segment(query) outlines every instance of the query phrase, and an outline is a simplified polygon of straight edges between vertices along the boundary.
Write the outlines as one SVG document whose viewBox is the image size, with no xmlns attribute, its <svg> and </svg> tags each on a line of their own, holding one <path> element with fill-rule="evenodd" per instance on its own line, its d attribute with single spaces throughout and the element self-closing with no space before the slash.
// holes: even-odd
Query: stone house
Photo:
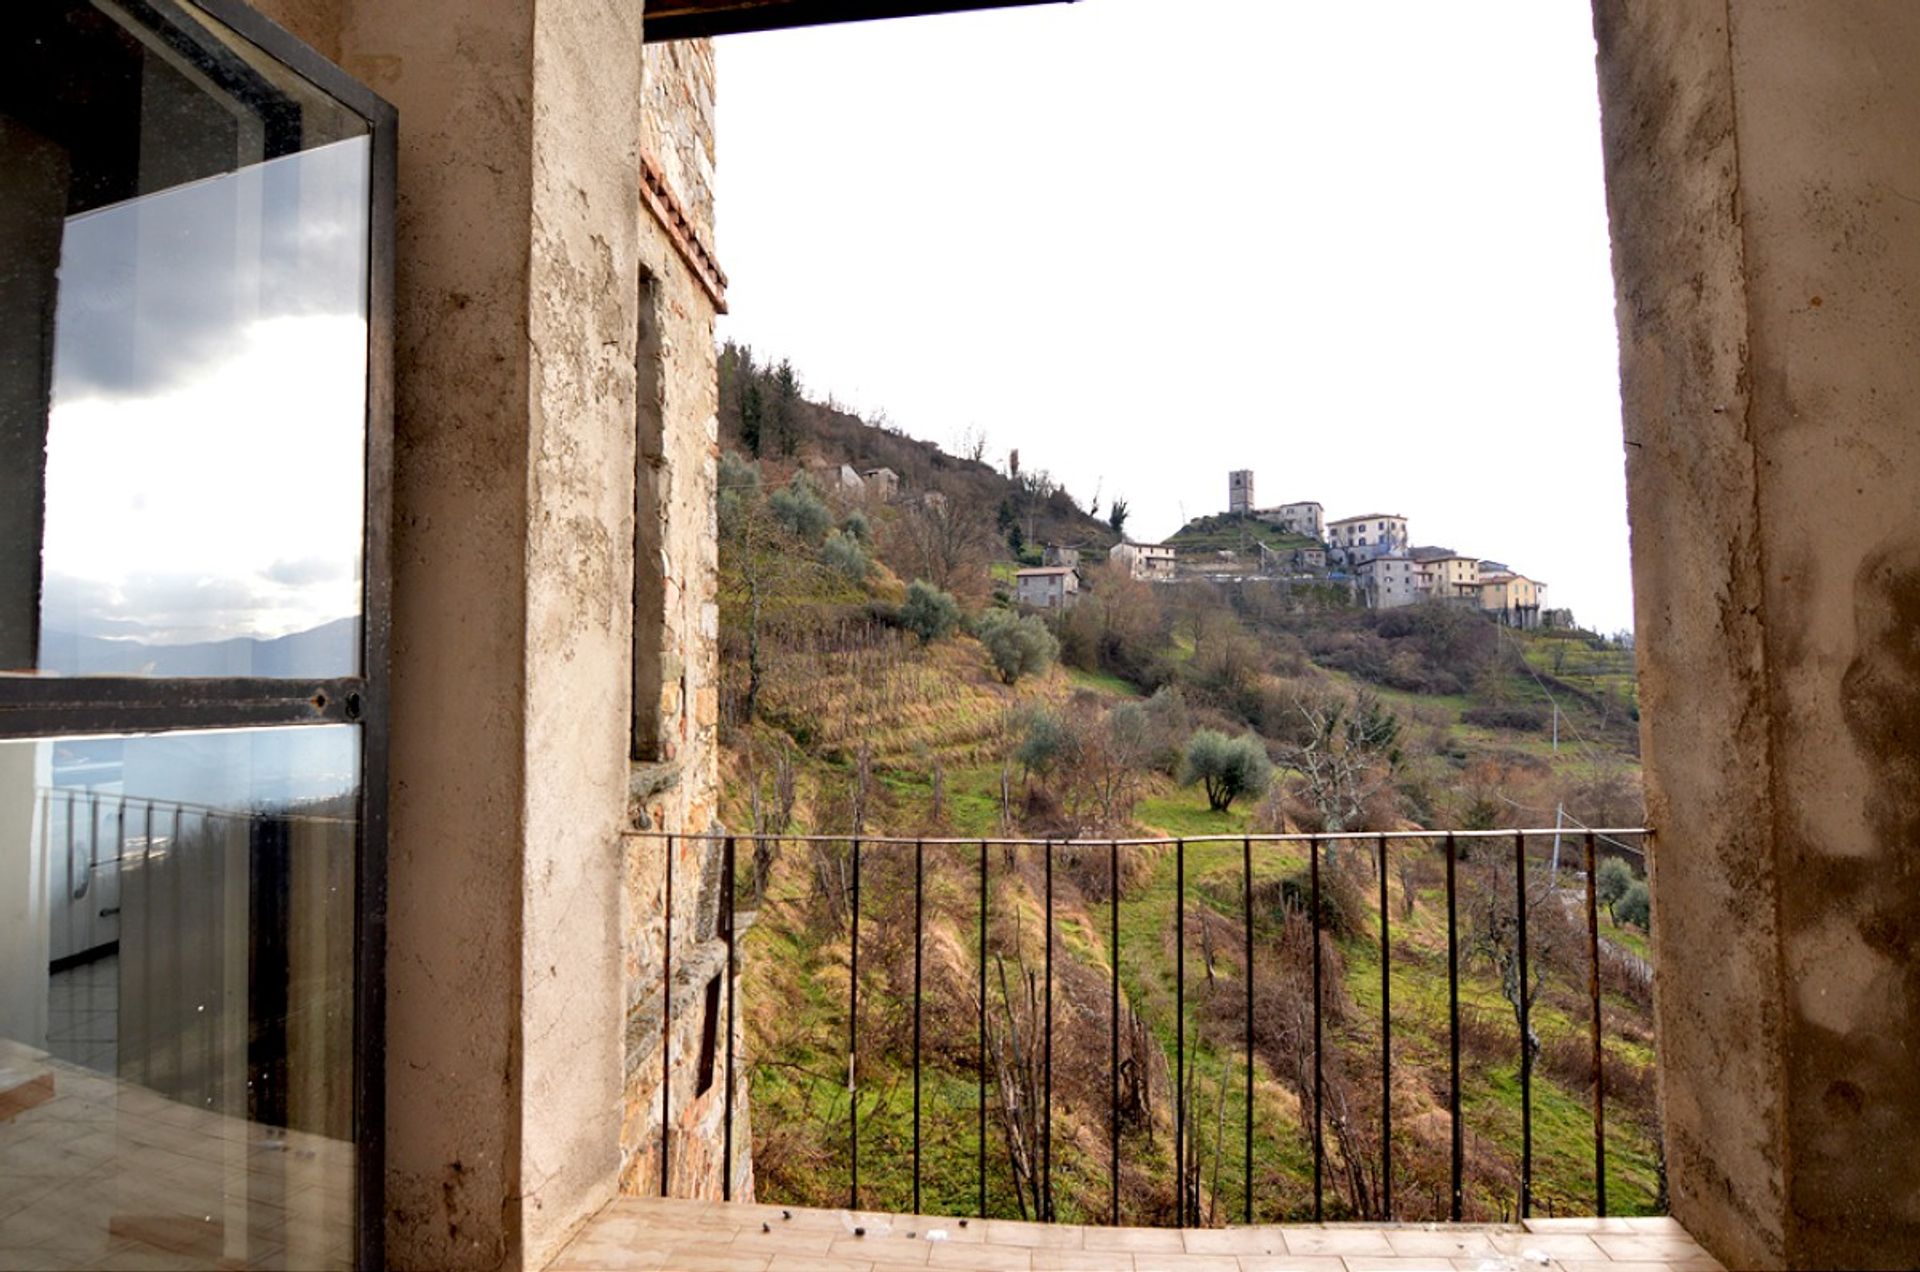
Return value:
<svg viewBox="0 0 1920 1272">
<path fill-rule="evenodd" d="M 1466 600 L 1477 604 L 1480 596 L 1480 564 L 1477 559 L 1457 554 L 1428 557 L 1420 562 L 1427 575 L 1427 589 L 1435 600 Z"/>
<path fill-rule="evenodd" d="M 1172 581 L 1176 574 L 1176 551 L 1172 547 L 1161 545 L 1147 545 L 1123 542 L 1109 550 L 1109 560 L 1122 564 L 1133 579 L 1154 582 Z"/>
<path fill-rule="evenodd" d="M 1253 514 L 1257 520 L 1277 527 L 1289 533 L 1307 536 L 1317 540 L 1322 539 L 1325 532 L 1323 505 L 1316 501 L 1305 501 L 1256 510 Z"/>
<path fill-rule="evenodd" d="M 1369 513 L 1330 521 L 1325 524 L 1325 538 L 1330 551 L 1351 565 L 1358 565 L 1375 557 L 1405 550 L 1409 543 L 1407 518 L 1395 514 Z"/>
<path fill-rule="evenodd" d="M 1397 608 L 1428 599 L 1427 574 L 1420 564 L 1405 555 L 1375 556 L 1361 563 L 1355 571 L 1369 607 L 1379 609 Z"/>
<path fill-rule="evenodd" d="M 866 493 L 886 503 L 892 503 L 898 496 L 900 482 L 898 474 L 890 468 L 880 467 L 867 470 L 862 474 Z"/>
<path fill-rule="evenodd" d="M 1015 600 L 1021 605 L 1040 610 L 1060 611 L 1069 607 L 1077 601 L 1080 588 L 1079 574 L 1075 568 L 1063 566 L 1051 566 L 1017 570 Z"/>
<path fill-rule="evenodd" d="M 1050 544 L 1045 546 L 1042 553 L 1044 566 L 1055 566 L 1077 569 L 1081 562 L 1081 549 L 1074 547 Z"/>
<path fill-rule="evenodd" d="M 1510 626 L 1530 629 L 1538 627 L 1547 584 L 1505 570 L 1482 575 L 1477 585 L 1480 608 Z"/>
</svg>

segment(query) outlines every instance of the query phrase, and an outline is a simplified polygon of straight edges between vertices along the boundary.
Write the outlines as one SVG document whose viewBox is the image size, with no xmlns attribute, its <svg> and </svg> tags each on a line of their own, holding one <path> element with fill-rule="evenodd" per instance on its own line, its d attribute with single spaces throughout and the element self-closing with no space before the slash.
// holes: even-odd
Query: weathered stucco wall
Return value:
<svg viewBox="0 0 1920 1272">
<path fill-rule="evenodd" d="M 508 0 L 477 7 L 445 0 L 264 0 L 260 8 L 396 104 L 401 117 L 397 252 L 392 805 L 387 1134 L 389 1260 L 397 1267 L 538 1267 L 617 1187 L 641 1144 L 658 1140 L 635 1122 L 659 1079 L 636 1076 L 659 1059 L 658 1037 L 631 1048 L 626 1022 L 659 955 L 664 848 L 621 835 L 636 815 L 656 826 L 703 829 L 714 802 L 715 304 L 641 194 L 642 154 L 667 178 L 687 221 L 711 246 L 712 60 L 705 44 L 642 51 L 641 6 L 612 0 Z M 649 636 L 660 648 L 662 768 L 637 775 L 628 766 L 635 544 L 660 560 L 664 616 Z M 658 426 L 642 471 L 653 484 L 655 521 L 635 526 L 638 384 L 657 394 Z M 675 932 L 691 971 L 714 949 L 711 920 Z M 676 1084 L 696 1052 L 697 1036 L 675 1045 Z M 685 878 L 709 874 L 702 849 L 686 846 Z M 643 376 L 635 360 L 643 346 L 660 358 Z"/>
<path fill-rule="evenodd" d="M 654 218 L 645 225 L 646 260 L 662 355 L 657 411 L 664 424 L 659 461 L 642 465 L 657 522 L 640 535 L 658 542 L 663 612 L 658 762 L 634 766 L 630 825 L 639 832 L 697 833 L 713 829 L 717 802 L 718 610 L 715 482 L 718 456 L 717 375 L 714 361 L 714 300 L 695 263 L 687 259 L 713 250 L 714 63 L 707 41 L 647 46 L 642 150 L 683 220 L 676 235 Z M 677 841 L 673 846 L 671 985 L 666 980 L 668 844 L 650 833 L 636 834 L 626 841 L 625 1040 L 626 1081 L 621 1130 L 621 1191 L 657 1194 L 661 1188 L 663 1074 L 668 1077 L 667 1189 L 675 1196 L 720 1197 L 724 1064 L 715 1085 L 704 1094 L 695 1091 L 703 1002 L 708 982 L 724 974 L 724 945 L 720 940 L 720 847 L 705 841 Z M 745 1089 L 736 1090 L 735 1198 L 750 1196 Z M 662 1059 L 662 1013 L 670 1010 L 672 1036 L 664 1068 Z"/>
<path fill-rule="evenodd" d="M 1661 1066 L 1673 1211 L 1730 1265 L 1910 1265 L 1920 1239 L 1920 1104 L 1920 869 L 1920 519 L 1920 189 L 1914 189 L 1920 120 L 1920 11 L 1901 0 L 1840 0 L 1819 6 L 1716 0 L 1601 0 L 1595 5 L 1617 279 L 1649 811 L 1660 837 L 1653 870 Z"/>
</svg>

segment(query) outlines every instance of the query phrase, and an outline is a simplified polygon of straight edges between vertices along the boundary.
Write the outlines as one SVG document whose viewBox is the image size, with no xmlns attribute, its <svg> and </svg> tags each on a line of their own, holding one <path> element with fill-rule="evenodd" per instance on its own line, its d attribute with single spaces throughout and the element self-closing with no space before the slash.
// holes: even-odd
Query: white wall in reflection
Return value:
<svg viewBox="0 0 1920 1272">
<path fill-rule="evenodd" d="M 70 218 L 63 239 L 47 461 L 40 662 L 44 670 L 72 673 L 200 675 L 338 675 L 357 671 L 367 360 L 366 297 L 370 142 L 357 137 Z"/>
</svg>

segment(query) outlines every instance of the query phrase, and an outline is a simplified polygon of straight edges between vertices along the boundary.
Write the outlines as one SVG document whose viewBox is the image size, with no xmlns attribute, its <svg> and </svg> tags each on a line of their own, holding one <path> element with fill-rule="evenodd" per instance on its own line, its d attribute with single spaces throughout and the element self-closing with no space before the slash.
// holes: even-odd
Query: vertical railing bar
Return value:
<svg viewBox="0 0 1920 1272">
<path fill-rule="evenodd" d="M 1184 901 L 1185 897 L 1185 840 L 1176 840 L 1175 934 L 1176 938 L 1176 1122 L 1174 1139 L 1176 1195 L 1176 1227 L 1186 1227 L 1186 1104 L 1184 991 L 1185 979 Z"/>
<path fill-rule="evenodd" d="M 1597 905 L 1596 838 L 1592 830 L 1585 834 L 1586 900 L 1589 947 L 1589 987 L 1593 1068 L 1596 1212 L 1603 1219 L 1607 1213 L 1605 1163 L 1604 1072 L 1602 1005 Z"/>
<path fill-rule="evenodd" d="M 676 853 L 676 838 L 670 834 L 666 840 L 663 921 L 662 1077 L 661 1106 L 662 1110 L 660 1195 L 663 1199 L 669 1196 L 670 1155 L 670 1089 L 671 1079 L 670 1056 L 672 1004 L 672 979 L 673 866 Z"/>
<path fill-rule="evenodd" d="M 1120 1163 L 1119 1086 L 1120 991 L 1119 936 L 1120 895 L 1119 884 L 1119 845 L 1117 841 L 1109 841 L 1111 999 L 1110 1004 L 1110 1164 L 1111 1224 L 1118 1227 L 1120 1221 Z"/>
<path fill-rule="evenodd" d="M 924 842 L 917 841 L 915 845 L 913 1037 L 913 1201 L 915 1214 L 922 1213 L 922 1039 L 924 916 Z"/>
<path fill-rule="evenodd" d="M 80 891 L 75 894 L 76 899 L 91 889 L 93 878 L 98 862 L 100 796 L 98 791 L 89 790 L 90 821 L 87 859 L 88 865 L 83 877 L 83 883 Z"/>
<path fill-rule="evenodd" d="M 1390 963 L 1390 913 L 1388 879 L 1388 837 L 1383 833 L 1378 840 L 1379 902 L 1381 936 L 1382 1054 L 1382 1218 L 1390 1222 L 1393 1216 L 1392 1116 L 1391 1056 L 1392 1040 Z"/>
<path fill-rule="evenodd" d="M 1463 1220 L 1463 1184 L 1464 1142 L 1461 1116 L 1459 978 L 1457 932 L 1456 841 L 1450 833 L 1445 840 L 1446 866 L 1450 1080 L 1449 1096 L 1451 1131 L 1451 1220 L 1457 1223 Z"/>
<path fill-rule="evenodd" d="M 849 1029 L 848 1082 L 850 1120 L 849 1124 L 850 1208 L 859 1209 L 859 1194 L 858 1085 L 857 1080 L 860 886 L 861 878 L 861 840 L 856 837 L 851 840 L 850 963 L 848 1025 Z"/>
<path fill-rule="evenodd" d="M 977 1095 L 978 1137 L 977 1146 L 978 1214 L 984 1219 L 987 1209 L 987 1179 L 986 1168 L 988 1112 L 987 1105 L 987 997 L 989 844 L 983 839 L 979 845 L 979 945 Z"/>
<path fill-rule="evenodd" d="M 1526 853 L 1524 829 L 1515 831 L 1515 860 L 1517 884 L 1517 929 L 1521 1049 L 1522 1151 L 1520 1190 L 1520 1218 L 1525 1219 L 1531 1216 L 1532 1145 L 1531 1100 L 1532 1060 L 1528 947 Z"/>
<path fill-rule="evenodd" d="M 155 908 L 153 899 L 154 879 L 153 853 L 154 833 L 154 802 L 149 798 L 145 805 L 143 858 L 141 866 L 142 888 L 142 961 L 146 969 L 142 976 L 150 981 L 153 965 L 153 936 Z M 154 997 L 149 988 L 142 1005 L 145 1038 L 141 1065 L 147 1084 L 151 1087 L 154 1061 L 157 1050 Z M 179 1061 L 178 1030 L 169 1029 L 175 1040 L 173 1048 L 176 1059 L 172 1076 L 172 1093 L 177 1096 L 183 1092 L 183 1075 Z M 177 863 L 171 851 L 168 855 L 168 874 L 174 876 Z"/>
<path fill-rule="evenodd" d="M 1254 918 L 1252 894 L 1253 885 L 1251 839 L 1243 837 L 1243 898 L 1245 1017 L 1245 1087 L 1243 1223 L 1253 1223 L 1254 1170 L 1253 1166 L 1254 1072 Z"/>
<path fill-rule="evenodd" d="M 1045 996 L 1044 1001 L 1044 1084 L 1042 1132 L 1042 1193 L 1039 1218 L 1050 1223 L 1055 1217 L 1051 1173 L 1053 1060 L 1054 912 L 1053 869 L 1053 844 L 1049 839 L 1043 846 L 1044 855 Z"/>
<path fill-rule="evenodd" d="M 1322 1050 L 1323 1046 L 1322 995 L 1322 963 L 1320 933 L 1321 903 L 1320 840 L 1316 837 L 1310 840 L 1310 936 L 1312 944 L 1313 1015 L 1313 1175 L 1314 1223 L 1324 1222 L 1323 1172 L 1324 1166 Z"/>
<path fill-rule="evenodd" d="M 726 1067 L 723 1116 L 722 1201 L 732 1201 L 736 1049 L 735 1044 L 737 955 L 736 944 L 735 877 L 737 850 L 735 837 L 728 835 L 724 842 L 722 889 L 719 918 L 724 925 L 726 952 L 727 1003 L 726 1028 Z"/>
<path fill-rule="evenodd" d="M 221 861 L 213 849 L 213 824 L 203 812 L 200 816 L 200 875 L 200 912 L 205 919 L 204 926 L 221 933 L 211 909 L 221 883 Z M 200 1085 L 204 1106 L 210 1108 L 219 1090 L 213 1083 L 213 1027 L 217 1013 L 203 1011 L 193 1016 L 200 1021 Z M 210 997 L 222 978 L 218 944 L 223 938 L 199 942 L 205 954 L 200 971 L 200 991 Z M 184 807 L 176 802 L 173 806 L 173 843 L 184 843 Z M 179 896 L 187 890 L 178 885 L 175 889 L 175 918 L 179 918 Z M 182 876 L 187 857 L 179 857 Z"/>
</svg>

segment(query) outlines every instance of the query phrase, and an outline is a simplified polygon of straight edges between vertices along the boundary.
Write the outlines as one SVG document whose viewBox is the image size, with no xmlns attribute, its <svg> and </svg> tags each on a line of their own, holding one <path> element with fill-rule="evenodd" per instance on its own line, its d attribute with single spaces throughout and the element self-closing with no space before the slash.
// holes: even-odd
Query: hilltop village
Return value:
<svg viewBox="0 0 1920 1272">
<path fill-rule="evenodd" d="M 1570 615 L 1545 609 L 1546 584 L 1499 561 L 1461 553 L 1449 547 L 1414 544 L 1406 516 L 1374 511 L 1327 520 L 1322 503 L 1310 500 L 1261 508 L 1256 499 L 1253 470 L 1241 469 L 1228 473 L 1228 505 L 1224 514 L 1196 519 L 1165 543 L 1145 544 L 1123 540 L 1106 550 L 1106 561 L 1123 566 L 1134 579 L 1154 583 L 1202 580 L 1221 582 L 1260 580 L 1348 590 L 1355 602 L 1384 611 L 1427 601 L 1481 611 L 1510 626 L 1527 629 L 1570 625 Z M 1062 609 L 1075 603 L 1082 582 L 1083 548 L 1048 544 L 1041 565 L 1016 571 L 1016 600 L 1039 610 Z"/>
</svg>

